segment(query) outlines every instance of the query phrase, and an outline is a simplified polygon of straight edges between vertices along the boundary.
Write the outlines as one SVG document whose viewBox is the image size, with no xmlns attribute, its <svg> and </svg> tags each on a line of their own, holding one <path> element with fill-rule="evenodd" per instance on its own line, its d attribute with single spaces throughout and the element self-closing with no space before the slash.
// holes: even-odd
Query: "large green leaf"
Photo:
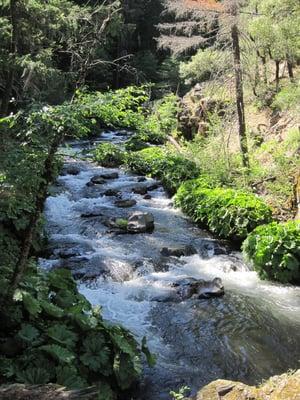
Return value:
<svg viewBox="0 0 300 400">
<path fill-rule="evenodd" d="M 23 303 L 25 308 L 32 316 L 36 317 L 42 310 L 40 302 L 27 292 L 23 292 Z"/>
<path fill-rule="evenodd" d="M 18 336 L 24 341 L 33 344 L 40 335 L 40 334 L 39 330 L 34 327 L 33 325 L 24 323 L 22 326 L 21 330 L 18 332 Z"/>
<path fill-rule="evenodd" d="M 62 318 L 64 314 L 64 310 L 59 307 L 53 304 L 46 300 L 42 300 L 40 303 L 43 310 L 46 314 L 52 317 L 58 318 Z"/>
<path fill-rule="evenodd" d="M 60 366 L 55 369 L 56 373 L 56 377 L 57 383 L 68 388 L 73 389 L 79 389 L 88 386 L 88 383 L 81 378 L 83 377 L 80 377 L 78 372 L 75 367 L 67 365 L 63 365 L 65 366 Z"/>
<path fill-rule="evenodd" d="M 48 329 L 47 332 L 48 336 L 56 342 L 69 348 L 71 348 L 75 346 L 77 339 L 78 341 L 78 337 L 72 330 L 68 329 L 65 325 L 60 324 L 56 324 Z"/>
<path fill-rule="evenodd" d="M 59 361 L 60 362 L 69 364 L 70 363 L 76 358 L 74 353 L 63 347 L 55 344 L 51 344 L 53 345 L 49 345 L 41 346 L 39 349 L 47 353 L 55 359 Z"/>
<path fill-rule="evenodd" d="M 108 346 L 107 348 L 106 342 L 104 337 L 101 333 L 97 334 L 96 333 L 88 336 L 83 343 L 83 353 L 80 357 L 81 362 L 86 366 L 93 371 L 97 372 L 101 372 L 105 376 L 111 374 L 110 355 L 110 350 Z"/>
<path fill-rule="evenodd" d="M 17 381 L 21 382 L 35 385 L 36 384 L 45 384 L 49 382 L 50 378 L 50 374 L 47 370 L 45 366 L 45 368 L 35 367 L 31 367 L 24 370 L 20 371 L 17 372 L 16 377 Z"/>
</svg>

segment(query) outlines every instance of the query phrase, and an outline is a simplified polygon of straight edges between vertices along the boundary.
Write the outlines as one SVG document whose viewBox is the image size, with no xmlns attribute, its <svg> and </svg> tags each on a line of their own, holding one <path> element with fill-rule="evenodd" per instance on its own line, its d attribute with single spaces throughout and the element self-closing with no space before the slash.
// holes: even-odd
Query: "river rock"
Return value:
<svg viewBox="0 0 300 400">
<path fill-rule="evenodd" d="M 89 183 L 94 184 L 102 184 L 106 183 L 106 180 L 100 175 L 96 175 L 92 177 L 90 181 L 87 185 L 90 186 L 88 185 Z"/>
<path fill-rule="evenodd" d="M 112 172 L 110 173 L 106 173 L 100 174 L 100 177 L 104 179 L 117 179 L 119 176 L 120 175 L 116 172 Z"/>
<path fill-rule="evenodd" d="M 143 198 L 143 199 L 148 200 L 152 199 L 152 196 L 150 194 L 146 194 Z"/>
<path fill-rule="evenodd" d="M 146 177 L 142 176 L 143 177 L 138 177 L 137 180 L 137 182 L 144 182 L 148 179 Z"/>
<path fill-rule="evenodd" d="M 132 199 L 121 199 L 123 200 L 118 200 L 114 202 L 115 205 L 120 208 L 128 208 L 133 206 L 137 204 L 136 200 Z"/>
<path fill-rule="evenodd" d="M 81 214 L 81 218 L 91 218 L 96 217 L 103 216 L 103 213 L 99 212 L 101 211 L 96 210 L 92 210 Z"/>
<path fill-rule="evenodd" d="M 78 166 L 74 165 L 69 165 L 71 166 L 67 166 L 67 168 L 65 170 L 66 174 L 73 175 L 78 175 L 80 172 L 80 168 Z"/>
<path fill-rule="evenodd" d="M 148 192 L 149 191 L 152 191 L 158 189 L 159 187 L 159 185 L 158 184 L 154 184 L 147 187 Z"/>
<path fill-rule="evenodd" d="M 207 299 L 213 297 L 219 297 L 224 295 L 224 287 L 220 278 L 215 278 L 211 281 L 206 281 L 202 279 L 199 280 L 194 278 L 185 278 L 173 283 L 172 285 L 176 290 L 177 294 L 181 300 L 185 300 L 190 298 Z"/>
<path fill-rule="evenodd" d="M 296 400 L 300 399 L 300 369 L 292 373 L 291 372 L 276 376 L 275 376 L 266 381 L 259 387 L 249 386 L 244 383 L 219 379 L 210 383 L 202 388 L 195 397 L 185 400 L 256 400 Z"/>
<path fill-rule="evenodd" d="M 81 255 L 81 251 L 80 253 L 79 249 L 69 248 L 71 249 L 63 249 L 59 251 L 57 255 L 61 258 L 65 259 L 74 257 L 79 256 Z"/>
<path fill-rule="evenodd" d="M 168 248 L 166 247 L 162 248 L 160 252 L 162 256 L 168 257 L 172 256 L 177 257 L 186 256 L 190 256 L 196 254 L 197 254 L 197 250 L 191 245 L 187 245 L 185 246 L 172 248 Z"/>
<path fill-rule="evenodd" d="M 116 197 L 121 193 L 116 190 L 112 189 L 109 189 L 107 190 L 103 193 L 106 196 L 112 196 Z"/>
<path fill-rule="evenodd" d="M 146 194 L 148 190 L 147 187 L 143 186 L 141 186 L 139 187 L 133 188 L 132 190 L 135 194 L 144 195 Z"/>
<path fill-rule="evenodd" d="M 128 219 L 127 231 L 130 233 L 139 233 L 152 232 L 154 228 L 154 218 L 152 214 L 150 213 L 137 211 L 130 214 L 130 215 Z"/>
</svg>

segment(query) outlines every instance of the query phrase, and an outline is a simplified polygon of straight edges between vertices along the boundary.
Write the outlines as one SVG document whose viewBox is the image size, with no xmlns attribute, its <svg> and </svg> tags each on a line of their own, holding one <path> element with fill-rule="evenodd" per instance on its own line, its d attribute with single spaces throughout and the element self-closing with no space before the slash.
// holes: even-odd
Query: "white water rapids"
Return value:
<svg viewBox="0 0 300 400">
<path fill-rule="evenodd" d="M 169 391 L 186 384 L 194 391 L 215 378 L 235 379 L 250 383 L 258 383 L 263 379 L 291 368 L 299 368 L 300 350 L 300 288 L 261 281 L 255 272 L 245 265 L 240 254 L 232 251 L 225 251 L 222 245 L 191 223 L 179 210 L 175 209 L 161 186 L 150 192 L 152 198 L 147 200 L 140 195 L 131 192 L 134 187 L 154 184 L 152 178 L 140 183 L 136 176 L 122 170 L 102 168 L 89 161 L 69 158 L 66 165 L 74 165 L 81 170 L 77 175 L 67 174 L 59 177 L 55 192 L 47 201 L 45 213 L 51 253 L 48 259 L 40 259 L 42 268 L 61 267 L 70 268 L 78 280 L 79 289 L 93 305 L 102 305 L 104 317 L 110 321 L 120 323 L 133 332 L 138 339 L 147 336 L 149 348 L 158 356 L 157 366 L 152 369 L 146 367 L 141 392 L 135 396 L 140 400 L 169 399 Z M 169 294 L 171 283 L 185 277 L 209 280 L 220 276 L 225 286 L 225 297 L 201 300 L 191 299 L 180 302 L 159 301 Z M 153 233 L 116 235 L 108 232 L 108 228 L 103 224 L 103 218 L 115 217 L 124 218 L 130 212 L 136 210 L 153 213 L 156 228 Z M 186 257 L 162 257 L 160 251 L 162 247 L 176 247 L 190 244 L 197 249 L 197 254 Z M 118 190 L 124 198 L 136 199 L 137 204 L 129 209 L 121 209 L 114 206 L 115 197 L 102 195 L 108 189 Z M 86 186 L 92 177 L 105 172 L 119 172 L 119 179 L 110 179 L 103 185 Z M 89 149 L 92 145 L 89 141 L 71 143 L 65 151 L 71 154 Z M 127 137 L 109 131 L 98 140 L 120 143 Z M 81 216 L 90 212 L 102 215 L 93 217 Z"/>
</svg>

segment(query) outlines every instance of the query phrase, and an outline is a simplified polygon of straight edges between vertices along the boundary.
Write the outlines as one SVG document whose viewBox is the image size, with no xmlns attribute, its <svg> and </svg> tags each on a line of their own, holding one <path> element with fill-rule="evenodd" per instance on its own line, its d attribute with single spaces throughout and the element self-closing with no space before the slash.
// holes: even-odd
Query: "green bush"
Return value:
<svg viewBox="0 0 300 400">
<path fill-rule="evenodd" d="M 126 160 L 126 164 L 134 173 L 149 175 L 157 178 L 161 180 L 166 189 L 170 194 L 174 194 L 182 182 L 186 181 L 188 179 L 194 178 L 199 175 L 199 171 L 195 164 L 182 156 L 174 153 L 164 148 L 156 147 L 150 147 L 137 152 L 134 152 L 127 155 Z"/>
<path fill-rule="evenodd" d="M 275 280 L 284 283 L 300 283 L 300 221 L 290 221 L 285 223 L 280 223 L 274 222 L 270 224 L 257 227 L 247 238 L 243 244 L 243 250 L 246 258 L 252 262 L 256 270 L 261 278 Z"/>
<path fill-rule="evenodd" d="M 100 164 L 101 165 L 105 167 L 111 168 L 116 167 L 122 164 L 124 160 L 124 154 L 119 147 L 113 144 L 109 143 L 103 143 L 99 145 L 98 145 L 94 152 L 94 160 Z"/>
<path fill-rule="evenodd" d="M 180 207 L 186 214 L 190 216 L 197 222 L 204 224 L 211 231 L 221 237 L 242 240 L 257 226 L 261 224 L 270 222 L 272 217 L 271 209 L 260 199 L 252 194 L 237 190 L 221 188 L 210 188 L 214 185 L 206 179 L 199 179 L 183 183 L 180 187 L 176 195 L 175 204 Z"/>
<path fill-rule="evenodd" d="M 142 369 L 141 350 L 146 353 L 150 364 L 154 362 L 143 341 L 141 348 L 134 338 L 126 329 L 116 325 L 111 325 L 103 320 L 100 314 L 100 308 L 93 308 L 83 295 L 79 294 L 76 284 L 68 270 L 60 269 L 45 273 L 37 271 L 33 262 L 25 278 L 20 287 L 14 294 L 14 299 L 1 310 L 1 338 L 0 377 L 7 382 L 18 382 L 32 384 L 43 384 L 54 382 L 69 388 L 80 388 L 95 385 L 99 388 L 99 399 L 107 400 L 119 398 L 123 398 L 122 393 L 133 385 L 140 376 Z"/>
</svg>

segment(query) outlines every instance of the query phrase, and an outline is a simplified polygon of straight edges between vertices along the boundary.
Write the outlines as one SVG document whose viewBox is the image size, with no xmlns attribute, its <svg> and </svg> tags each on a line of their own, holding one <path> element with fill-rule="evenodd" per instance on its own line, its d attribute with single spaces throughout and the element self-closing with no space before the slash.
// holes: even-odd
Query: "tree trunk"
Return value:
<svg viewBox="0 0 300 400">
<path fill-rule="evenodd" d="M 243 77 L 241 65 L 240 49 L 239 40 L 239 31 L 236 22 L 234 21 L 231 27 L 231 33 L 233 50 L 234 66 L 235 78 L 236 100 L 237 112 L 238 116 L 239 134 L 240 145 L 242 154 L 242 160 L 244 168 L 249 168 L 249 161 L 247 140 L 246 131 L 245 115 L 244 106 L 243 83 Z"/>
<path fill-rule="evenodd" d="M 287 64 L 288 74 L 291 81 L 292 83 L 294 80 L 293 64 L 290 61 L 287 61 Z"/>
<path fill-rule="evenodd" d="M 276 68 L 275 73 L 276 91 L 278 92 L 279 88 L 279 83 L 280 75 L 279 77 L 280 71 L 280 61 L 276 60 L 275 59 L 275 64 Z"/>
<path fill-rule="evenodd" d="M 10 9 L 11 31 L 10 56 L 11 60 L 10 61 L 9 70 L 7 76 L 7 81 L 4 90 L 4 94 L 2 100 L 0 111 L 0 115 L 3 116 L 7 115 L 9 106 L 9 102 L 11 98 L 12 94 L 13 85 L 15 74 L 15 62 L 18 50 L 18 26 L 17 19 L 18 21 L 17 10 L 17 0 L 10 0 Z"/>
</svg>

